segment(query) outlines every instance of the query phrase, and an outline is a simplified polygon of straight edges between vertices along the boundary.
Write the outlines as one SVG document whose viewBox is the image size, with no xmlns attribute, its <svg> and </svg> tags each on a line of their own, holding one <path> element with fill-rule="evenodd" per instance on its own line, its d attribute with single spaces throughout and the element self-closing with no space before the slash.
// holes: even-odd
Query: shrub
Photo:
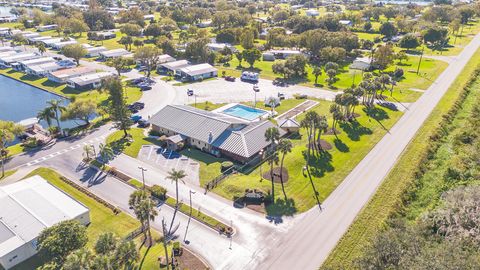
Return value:
<svg viewBox="0 0 480 270">
<path fill-rule="evenodd" d="M 221 170 L 222 172 L 227 170 L 233 167 L 234 166 L 233 162 L 229 161 L 226 161 L 222 162 L 221 166 Z"/>
<path fill-rule="evenodd" d="M 149 189 L 152 195 L 153 196 L 161 200 L 165 200 L 166 199 L 166 195 L 167 191 L 165 188 L 158 185 L 154 185 L 149 188 Z"/>
<path fill-rule="evenodd" d="M 148 136 L 158 136 L 158 137 L 162 135 L 161 133 L 155 130 L 151 129 L 148 134 L 150 135 Z"/>
<path fill-rule="evenodd" d="M 404 70 L 401 68 L 396 68 L 394 72 L 393 71 L 393 75 L 395 78 L 399 78 L 403 77 L 404 73 Z"/>
</svg>

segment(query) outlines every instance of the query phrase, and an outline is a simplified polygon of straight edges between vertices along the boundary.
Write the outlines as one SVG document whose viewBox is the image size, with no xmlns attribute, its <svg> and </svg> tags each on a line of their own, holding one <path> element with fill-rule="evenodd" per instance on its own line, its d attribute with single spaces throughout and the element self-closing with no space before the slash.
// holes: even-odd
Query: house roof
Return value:
<svg viewBox="0 0 480 270">
<path fill-rule="evenodd" d="M 116 49 L 100 52 L 100 56 L 101 55 L 108 58 L 109 57 L 115 57 L 131 55 L 131 52 L 128 51 L 124 49 L 119 48 L 121 49 Z"/>
<path fill-rule="evenodd" d="M 177 60 L 179 61 L 175 61 L 162 64 L 160 66 L 166 69 L 173 70 L 179 69 L 189 65 L 189 62 L 186 60 Z"/>
<path fill-rule="evenodd" d="M 228 128 L 233 124 L 246 124 L 246 122 L 224 115 L 194 108 L 190 106 L 180 105 L 168 105 L 153 116 L 149 121 L 151 124 L 168 129 L 175 132 L 200 141 L 211 143 L 223 133 Z"/>
<path fill-rule="evenodd" d="M 108 77 L 113 76 L 113 74 L 109 72 L 98 72 L 100 73 L 95 73 L 76 77 L 69 79 L 69 81 L 81 86 L 88 85 L 88 84 L 100 81 L 104 78 Z"/>
<path fill-rule="evenodd" d="M 264 136 L 266 129 L 276 126 L 269 121 L 249 122 L 228 116 L 224 114 L 206 111 L 183 105 L 168 105 L 152 117 L 149 122 L 153 125 L 170 130 L 178 134 L 200 141 L 204 142 L 224 151 L 248 158 L 252 156 L 265 147 L 269 145 Z M 284 131 L 279 131 L 283 135 Z"/>
<path fill-rule="evenodd" d="M 198 75 L 217 71 L 217 69 L 207 63 L 205 63 L 201 64 L 188 66 L 185 67 L 180 69 L 181 72 L 186 74 L 190 76 L 194 76 Z"/>
<path fill-rule="evenodd" d="M 163 54 L 158 57 L 158 62 L 161 63 L 171 62 L 176 60 L 175 58 L 167 54 Z"/>
<path fill-rule="evenodd" d="M 246 126 L 242 129 L 238 130 L 228 130 L 223 133 L 220 137 L 216 139 L 212 145 L 218 148 L 231 153 L 244 157 L 248 158 L 254 155 L 266 147 L 270 144 L 265 138 L 265 133 L 267 129 L 271 127 L 276 127 L 273 123 L 269 121 L 263 121 L 259 122 L 253 122 Z M 279 130 L 281 137 L 286 133 L 283 130 Z"/>
<path fill-rule="evenodd" d="M 87 207 L 73 199 L 65 193 L 50 184 L 40 176 L 37 175 L 9 185 L 0 187 L 0 203 L 2 206 L 0 209 L 0 258 L 37 237 L 43 229 L 50 227 L 59 222 L 67 220 L 73 219 L 89 211 Z"/>
<path fill-rule="evenodd" d="M 295 119 L 289 118 L 285 118 L 287 119 L 282 119 L 278 122 L 279 126 L 279 127 L 284 128 L 291 128 L 300 127 L 300 125 Z"/>
<path fill-rule="evenodd" d="M 67 78 L 73 75 L 76 75 L 81 76 L 82 74 L 86 74 L 95 72 L 95 70 L 91 68 L 87 67 L 75 67 L 75 68 L 59 70 L 60 71 L 51 72 L 50 75 L 54 77 L 61 78 Z"/>
</svg>

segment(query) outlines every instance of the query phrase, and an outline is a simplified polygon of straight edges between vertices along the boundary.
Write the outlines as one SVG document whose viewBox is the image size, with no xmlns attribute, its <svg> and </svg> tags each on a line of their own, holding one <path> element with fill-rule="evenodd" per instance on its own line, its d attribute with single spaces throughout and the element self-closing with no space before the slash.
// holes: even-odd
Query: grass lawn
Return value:
<svg viewBox="0 0 480 270">
<path fill-rule="evenodd" d="M 200 166 L 199 174 L 200 182 L 202 186 L 207 182 L 211 180 L 220 174 L 221 170 L 221 164 L 223 161 L 227 161 L 227 159 L 217 158 L 211 155 L 205 153 L 199 150 L 191 148 L 188 148 L 181 151 L 180 150 L 180 154 L 191 158 L 199 162 Z"/>
<path fill-rule="evenodd" d="M 211 111 L 221 107 L 227 104 L 225 103 L 214 103 L 206 101 L 207 102 L 196 103 L 196 108 L 204 110 Z M 195 106 L 195 104 L 188 104 L 191 106 Z"/>
<path fill-rule="evenodd" d="M 372 240 L 385 225 L 388 219 L 398 208 L 402 201 L 403 195 L 415 181 L 415 173 L 423 160 L 422 157 L 428 152 L 430 137 L 442 122 L 443 117 L 452 107 L 461 94 L 464 87 L 479 66 L 480 58 L 480 49 L 475 54 L 470 60 L 462 72 L 436 107 L 403 154 L 401 158 L 392 170 L 379 188 L 376 193 L 358 216 L 347 232 L 342 238 L 323 265 L 325 269 L 349 269 L 353 268 L 353 261 L 361 255 L 365 249 L 365 243 L 370 243 Z"/>
<path fill-rule="evenodd" d="M 132 142 L 128 141 L 123 138 L 124 134 L 121 130 L 117 131 L 112 134 L 106 139 L 106 143 L 111 145 L 112 148 L 116 151 L 122 152 L 132 157 L 136 158 L 143 144 L 144 145 L 155 144 L 159 145 L 160 143 L 158 140 L 150 138 L 144 134 L 145 130 L 140 128 L 131 128 L 128 132 L 132 138 Z"/>
<path fill-rule="evenodd" d="M 3 178 L 4 179 L 14 174 L 17 170 L 7 170 L 9 171 L 5 171 L 5 173 L 3 177 L 1 177 L 1 170 L 0 173 L 0 182 Z"/>
<path fill-rule="evenodd" d="M 375 117 L 378 121 L 370 117 L 370 119 L 360 106 L 356 111 L 361 115 L 357 118 L 358 123 L 343 124 L 338 127 L 341 131 L 337 139 L 332 135 L 322 137 L 332 145 L 333 149 L 322 155 L 312 158 L 312 166 L 313 183 L 303 176 L 302 169 L 305 164 L 305 155 L 307 140 L 304 130 L 301 130 L 301 137 L 292 139 L 293 147 L 292 152 L 287 155 L 284 166 L 288 169 L 289 179 L 285 186 L 289 202 L 284 203 L 280 184 L 275 184 L 278 206 L 266 210 L 271 214 L 291 214 L 305 211 L 314 206 L 317 202 L 312 190 L 312 184 L 319 193 L 317 198 L 322 202 L 385 134 L 390 127 L 397 121 L 402 114 L 401 112 L 378 107 L 376 108 Z M 268 171 L 268 165 L 264 164 L 247 175 L 237 174 L 229 177 L 212 191 L 226 198 L 233 199 L 243 196 L 244 189 L 259 189 L 266 192 L 270 190 L 271 183 L 267 180 L 260 180 L 260 171 L 264 172 Z M 201 162 L 200 179 L 202 185 L 220 173 L 220 166 L 222 161 L 201 152 L 190 150 L 193 154 L 189 155 Z M 330 101 L 319 101 L 319 105 L 312 109 L 322 115 L 326 115 L 330 122 L 332 118 L 329 112 Z"/>
<path fill-rule="evenodd" d="M 10 157 L 21 153 L 25 151 L 26 149 L 20 144 L 17 144 L 7 147 L 8 153 L 8 157 Z"/>
</svg>

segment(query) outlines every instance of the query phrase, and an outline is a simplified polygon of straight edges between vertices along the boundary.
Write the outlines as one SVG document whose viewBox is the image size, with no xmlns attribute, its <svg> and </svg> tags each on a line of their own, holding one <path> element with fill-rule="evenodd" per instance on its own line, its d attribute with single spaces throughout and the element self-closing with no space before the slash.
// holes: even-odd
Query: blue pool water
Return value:
<svg viewBox="0 0 480 270">
<path fill-rule="evenodd" d="M 222 111 L 222 113 L 232 116 L 240 118 L 251 121 L 256 119 L 262 116 L 268 112 L 258 109 L 239 104 L 233 106 Z"/>
</svg>

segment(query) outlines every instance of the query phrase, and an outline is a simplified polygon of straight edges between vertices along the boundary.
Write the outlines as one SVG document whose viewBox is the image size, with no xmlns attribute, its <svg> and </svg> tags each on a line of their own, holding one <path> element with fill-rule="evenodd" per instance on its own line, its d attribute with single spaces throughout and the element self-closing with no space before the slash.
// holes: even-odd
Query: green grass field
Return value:
<svg viewBox="0 0 480 270">
<path fill-rule="evenodd" d="M 466 66 L 460 75 L 452 85 L 421 128 L 417 133 L 415 138 L 409 145 L 400 159 L 379 188 L 376 193 L 358 216 L 347 232 L 342 238 L 323 265 L 324 269 L 352 269 L 354 260 L 360 256 L 365 250 L 365 245 L 371 242 L 372 240 L 384 226 L 390 216 L 398 210 L 398 206 L 402 204 L 402 197 L 405 191 L 414 183 L 415 177 L 415 173 L 424 155 L 428 150 L 431 135 L 439 126 L 442 121 L 443 117 L 452 107 L 455 102 L 459 97 L 464 87 L 479 66 L 480 58 L 480 50 L 478 50 Z"/>
<path fill-rule="evenodd" d="M 292 139 L 293 147 L 292 152 L 287 155 L 284 166 L 288 169 L 289 179 L 285 186 L 287 195 L 290 200 L 286 205 L 280 205 L 277 209 L 269 209 L 271 214 L 291 214 L 308 210 L 317 203 L 312 188 L 312 184 L 318 192 L 318 201 L 323 201 L 356 165 L 384 135 L 391 126 L 398 120 L 402 113 L 400 112 L 378 107 L 375 113 L 375 119 L 367 116 L 360 106 L 356 111 L 360 114 L 357 123 L 342 124 L 339 128 L 341 132 L 337 139 L 332 135 L 327 135 L 323 137 L 333 148 L 325 154 L 313 158 L 312 167 L 313 183 L 303 176 L 302 169 L 305 164 L 305 155 L 307 140 L 304 130 L 301 130 L 301 137 Z M 264 172 L 268 170 L 267 164 L 263 164 L 247 175 L 237 174 L 229 177 L 212 191 L 228 199 L 234 199 L 243 196 L 245 189 L 259 189 L 266 192 L 270 190 L 271 183 L 267 180 L 261 180 L 260 171 Z M 205 169 L 201 169 L 200 179 L 202 185 L 220 173 L 220 166 L 222 161 L 195 150 L 185 154 L 199 160 Z M 326 115 L 330 122 L 332 117 L 328 111 L 331 102 L 319 100 L 319 104 L 313 109 L 321 115 Z M 281 203 L 283 197 L 280 184 L 275 184 L 277 200 Z M 299 120 L 304 117 L 300 115 Z"/>
<path fill-rule="evenodd" d="M 106 142 L 108 144 L 115 150 L 125 153 L 125 154 L 135 158 L 137 157 L 142 145 L 160 144 L 161 143 L 157 140 L 149 138 L 144 133 L 145 130 L 140 128 L 131 128 L 128 132 L 132 138 L 132 142 L 128 141 L 123 138 L 124 134 L 122 130 L 117 131 L 107 137 Z"/>
</svg>

